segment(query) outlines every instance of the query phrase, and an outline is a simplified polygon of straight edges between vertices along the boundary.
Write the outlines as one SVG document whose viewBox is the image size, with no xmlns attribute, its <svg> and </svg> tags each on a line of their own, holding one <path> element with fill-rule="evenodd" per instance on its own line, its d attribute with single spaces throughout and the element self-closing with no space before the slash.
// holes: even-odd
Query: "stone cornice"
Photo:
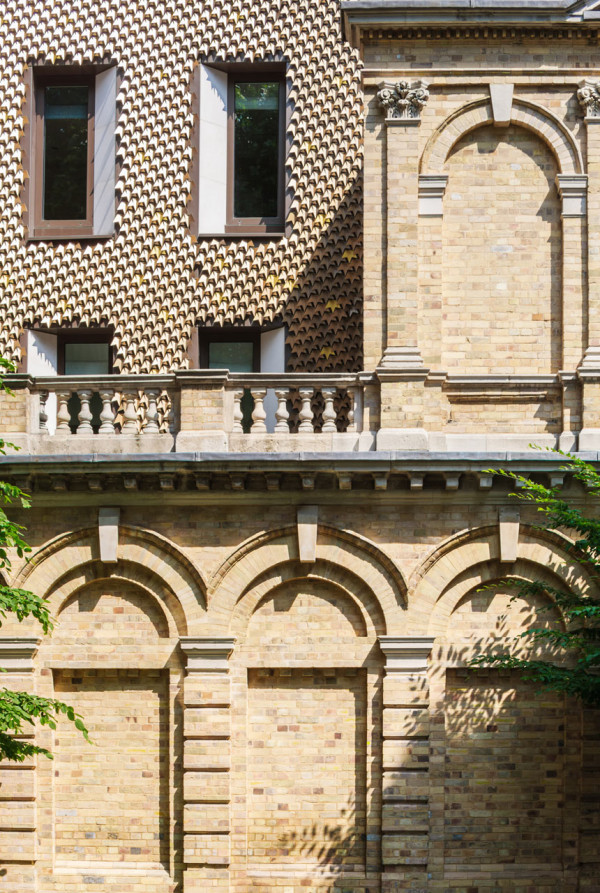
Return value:
<svg viewBox="0 0 600 893">
<path fill-rule="evenodd" d="M 199 501 L 247 499 L 258 501 L 283 499 L 301 504 L 316 497 L 339 500 L 347 497 L 370 499 L 376 482 L 385 478 L 387 495 L 397 498 L 415 498 L 414 479 L 429 480 L 429 490 L 447 490 L 444 481 L 478 479 L 482 490 L 490 467 L 526 474 L 551 474 L 564 464 L 563 458 L 544 451 L 512 452 L 504 450 L 486 452 L 382 451 L 361 453 L 300 453 L 296 454 L 184 453 L 131 455 L 5 456 L 0 458 L 0 477 L 36 494 L 36 503 L 118 505 L 132 502 Z M 600 452 L 586 452 L 583 456 L 587 461 L 600 462 Z"/>
<path fill-rule="evenodd" d="M 585 8 L 568 0 L 552 2 L 545 0 L 506 0 L 490 4 L 484 0 L 342 0 L 341 9 L 345 37 L 358 49 L 363 39 L 395 37 L 427 39 L 431 36 L 442 34 L 448 38 L 457 37 L 479 39 L 506 38 L 506 26 L 517 34 L 525 32 L 530 36 L 563 39 L 570 39 L 589 36 L 591 30 L 600 28 L 600 13 L 594 9 Z"/>
</svg>

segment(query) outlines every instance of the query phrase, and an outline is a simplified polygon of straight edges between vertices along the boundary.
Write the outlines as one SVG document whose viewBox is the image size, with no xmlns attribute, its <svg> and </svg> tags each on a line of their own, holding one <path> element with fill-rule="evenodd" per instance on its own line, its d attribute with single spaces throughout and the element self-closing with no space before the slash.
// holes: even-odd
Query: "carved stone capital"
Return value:
<svg viewBox="0 0 600 893">
<path fill-rule="evenodd" d="M 180 646 L 187 658 L 187 672 L 226 672 L 228 668 L 228 661 L 235 644 L 235 638 L 225 637 L 180 637 Z"/>
<path fill-rule="evenodd" d="M 600 119 L 600 82 L 587 79 L 581 83 L 577 92 L 577 97 L 585 113 L 586 118 L 596 118 Z"/>
<path fill-rule="evenodd" d="M 0 637 L 0 667 L 10 673 L 27 673 L 33 671 L 33 660 L 40 645 L 41 639 L 37 637 Z"/>
<path fill-rule="evenodd" d="M 401 120 L 419 120 L 421 112 L 429 98 L 429 94 L 426 83 L 422 81 L 416 81 L 412 85 L 407 81 L 401 81 L 394 84 L 383 82 L 379 85 L 377 96 L 378 101 L 385 111 L 386 115 L 386 121 Z"/>
<path fill-rule="evenodd" d="M 379 643 L 386 660 L 386 671 L 404 672 L 410 674 L 427 672 L 427 663 L 435 638 L 427 637 L 413 637 L 379 636 Z"/>
</svg>

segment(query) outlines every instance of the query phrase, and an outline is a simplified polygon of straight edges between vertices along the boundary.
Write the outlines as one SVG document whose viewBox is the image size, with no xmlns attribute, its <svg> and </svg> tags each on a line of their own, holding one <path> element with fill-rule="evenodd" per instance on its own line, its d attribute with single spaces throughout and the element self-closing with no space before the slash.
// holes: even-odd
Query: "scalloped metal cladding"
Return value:
<svg viewBox="0 0 600 893">
<path fill-rule="evenodd" d="M 170 371 L 188 366 L 187 343 L 195 323 L 262 325 L 280 320 L 288 324 L 289 371 L 335 371 L 361 368 L 362 226 L 361 165 L 362 108 L 358 56 L 341 38 L 338 3 L 332 0 L 311 4 L 290 0 L 245 4 L 216 0 L 210 3 L 98 3 L 85 0 L 77 6 L 32 0 L 9 4 L 3 15 L 0 124 L 0 286 L 4 306 L 0 353 L 17 361 L 20 357 L 19 338 L 23 326 L 114 325 L 117 372 L 139 373 Z M 194 239 L 188 217 L 195 187 L 191 180 L 192 136 L 197 100 L 190 87 L 194 65 L 203 60 L 255 61 L 283 59 L 287 64 L 289 118 L 286 167 L 289 200 L 288 237 L 272 240 Z M 119 68 L 116 231 L 114 237 L 102 241 L 26 242 L 24 220 L 28 172 L 24 169 L 22 140 L 27 110 L 25 76 L 28 65 L 83 64 L 113 62 Z"/>
</svg>

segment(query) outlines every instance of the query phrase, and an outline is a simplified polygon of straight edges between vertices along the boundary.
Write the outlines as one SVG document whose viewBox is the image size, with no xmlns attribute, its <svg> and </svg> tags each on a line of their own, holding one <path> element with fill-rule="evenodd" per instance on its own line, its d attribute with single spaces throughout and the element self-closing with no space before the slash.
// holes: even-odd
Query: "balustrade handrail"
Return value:
<svg viewBox="0 0 600 893">
<path fill-rule="evenodd" d="M 253 387 L 270 388 L 282 388 L 296 389 L 300 387 L 310 387 L 316 390 L 323 388 L 335 388 L 344 389 L 350 387 L 362 387 L 363 383 L 359 377 L 360 373 L 307 373 L 291 372 L 287 373 L 254 372 L 250 373 L 229 373 L 226 383 L 227 388 Z"/>
<path fill-rule="evenodd" d="M 75 375 L 35 376 L 31 378 L 33 390 L 45 390 L 53 392 L 64 390 L 90 389 L 94 391 L 105 388 L 120 392 L 126 389 L 146 389 L 157 388 L 164 389 L 174 386 L 176 381 L 174 374 L 127 374 L 101 375 L 93 374 L 91 375 Z"/>
</svg>

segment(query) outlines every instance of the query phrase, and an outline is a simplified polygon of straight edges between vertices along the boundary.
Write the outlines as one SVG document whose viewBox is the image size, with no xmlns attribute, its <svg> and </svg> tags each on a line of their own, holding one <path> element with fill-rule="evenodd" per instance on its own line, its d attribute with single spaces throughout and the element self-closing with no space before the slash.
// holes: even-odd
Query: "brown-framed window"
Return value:
<svg viewBox="0 0 600 893">
<path fill-rule="evenodd" d="M 93 76 L 79 73 L 70 76 L 45 72 L 36 73 L 34 84 L 35 121 L 34 128 L 34 155 L 33 162 L 34 176 L 32 202 L 33 208 L 33 227 L 37 237 L 55 238 L 93 235 L 94 151 L 94 128 L 95 80 Z"/>
<path fill-rule="evenodd" d="M 94 375 L 103 376 L 113 373 L 111 341 L 113 335 L 107 330 L 95 330 L 84 331 L 76 329 L 57 333 L 57 370 L 59 375 Z"/>
<path fill-rule="evenodd" d="M 260 338 L 261 330 L 257 328 L 245 328 L 233 327 L 208 327 L 199 329 L 199 354 L 200 368 L 209 369 L 228 369 L 232 372 L 260 372 Z"/>
<path fill-rule="evenodd" d="M 285 76 L 280 72 L 255 74 L 230 71 L 228 79 L 227 124 L 227 214 L 226 233 L 259 233 L 281 232 L 284 226 L 285 212 L 284 179 L 285 132 Z"/>
</svg>

